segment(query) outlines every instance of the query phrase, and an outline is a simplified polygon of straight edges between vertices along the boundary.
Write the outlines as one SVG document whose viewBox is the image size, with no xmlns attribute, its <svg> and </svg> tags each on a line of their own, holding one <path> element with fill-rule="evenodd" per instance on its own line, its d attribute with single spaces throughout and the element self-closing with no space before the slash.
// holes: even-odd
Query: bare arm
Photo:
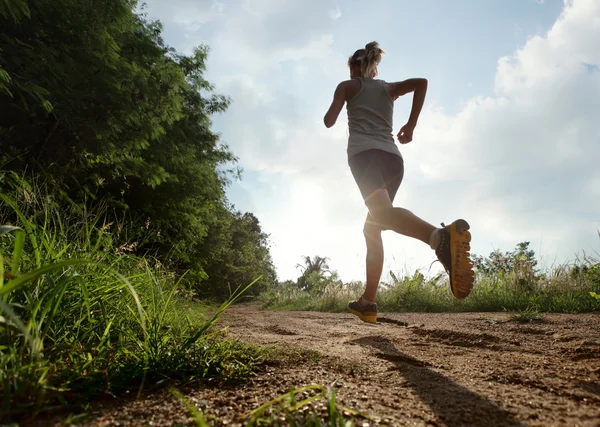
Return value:
<svg viewBox="0 0 600 427">
<path fill-rule="evenodd" d="M 414 78 L 391 84 L 391 95 L 393 99 L 411 92 L 414 92 L 413 101 L 410 116 L 407 123 L 402 128 L 398 134 L 398 138 L 401 143 L 405 144 L 412 141 L 412 136 L 424 103 L 428 85 L 427 79 L 421 78 Z"/>
<path fill-rule="evenodd" d="M 420 113 L 423 107 L 428 85 L 428 81 L 423 78 L 412 78 L 400 82 L 392 83 L 391 86 L 392 98 L 396 99 L 397 98 L 413 91 L 414 93 L 412 108 L 408 123 L 414 126 L 416 126 Z"/>
<path fill-rule="evenodd" d="M 345 87 L 344 83 L 340 83 L 337 87 L 335 91 L 333 100 L 329 109 L 324 117 L 324 123 L 327 128 L 331 128 L 335 124 L 340 113 L 345 103 Z"/>
</svg>

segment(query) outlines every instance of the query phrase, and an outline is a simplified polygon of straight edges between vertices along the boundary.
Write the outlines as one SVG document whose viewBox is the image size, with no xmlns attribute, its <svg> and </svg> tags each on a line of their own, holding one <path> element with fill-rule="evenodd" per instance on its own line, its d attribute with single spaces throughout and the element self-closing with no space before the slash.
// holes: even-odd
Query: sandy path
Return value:
<svg viewBox="0 0 600 427">
<path fill-rule="evenodd" d="M 348 314 L 305 312 L 262 312 L 251 306 L 236 306 L 227 311 L 221 323 L 242 341 L 285 349 L 305 355 L 290 362 L 267 366 L 264 371 L 244 385 L 214 388 L 209 385 L 185 390 L 191 402 L 205 409 L 212 418 L 211 425 L 241 425 L 241 416 L 261 403 L 294 387 L 315 383 L 327 385 L 337 381 L 338 401 L 348 407 L 364 411 L 373 416 L 372 420 L 360 425 L 525 426 L 600 426 L 600 315 L 546 315 L 542 322 L 522 324 L 507 321 L 509 315 L 496 313 L 444 314 L 383 314 L 378 325 L 365 324 Z M 190 425 L 187 412 L 165 392 L 159 392 L 139 401 L 132 401 L 105 408 L 91 420 L 88 425 Z"/>
<path fill-rule="evenodd" d="M 600 315 L 546 315 L 541 323 L 525 324 L 507 322 L 507 314 L 396 314 L 380 315 L 380 325 L 369 325 L 356 320 L 351 315 L 301 312 L 258 312 L 251 307 L 238 307 L 227 315 L 231 331 L 249 341 L 262 344 L 285 343 L 318 351 L 366 367 L 369 380 L 345 381 L 350 385 L 337 393 L 348 406 L 356 405 L 381 418 L 390 418 L 392 425 L 411 425 L 424 423 L 453 425 L 570 425 L 600 425 Z M 359 393 L 363 390 L 369 399 L 363 400 Z M 340 374 L 331 374 L 330 379 L 339 378 Z M 365 390 L 359 385 L 371 385 Z M 351 383 L 359 384 L 357 390 Z"/>
</svg>

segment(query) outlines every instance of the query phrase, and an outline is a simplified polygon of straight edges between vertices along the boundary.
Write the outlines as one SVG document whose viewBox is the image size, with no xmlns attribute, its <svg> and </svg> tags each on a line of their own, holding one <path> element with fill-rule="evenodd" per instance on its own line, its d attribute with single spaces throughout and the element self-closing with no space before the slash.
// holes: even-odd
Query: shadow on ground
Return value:
<svg viewBox="0 0 600 427">
<path fill-rule="evenodd" d="M 430 407 L 440 421 L 449 426 L 519 426 L 523 425 L 510 413 L 484 397 L 455 382 L 449 378 L 431 369 L 430 364 L 398 351 L 393 343 L 388 338 L 380 336 L 368 336 L 351 341 L 351 343 L 376 349 L 375 356 L 392 362 L 425 404 Z"/>
</svg>

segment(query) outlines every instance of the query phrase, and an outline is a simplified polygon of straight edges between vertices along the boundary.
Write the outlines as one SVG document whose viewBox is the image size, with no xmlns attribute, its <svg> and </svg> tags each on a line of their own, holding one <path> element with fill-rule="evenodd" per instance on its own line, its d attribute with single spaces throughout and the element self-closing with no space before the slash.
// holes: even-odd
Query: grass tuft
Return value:
<svg viewBox="0 0 600 427">
<path fill-rule="evenodd" d="M 510 321 L 520 323 L 536 323 L 543 322 L 544 314 L 540 313 L 536 311 L 527 310 L 522 312 L 513 314 L 507 319 Z"/>
<path fill-rule="evenodd" d="M 371 419 L 368 415 L 339 405 L 336 398 L 335 383 L 331 386 L 327 387 L 317 384 L 313 384 L 292 390 L 267 402 L 245 415 L 247 420 L 246 427 L 261 426 L 286 426 L 299 427 L 303 426 L 318 427 L 322 426 L 341 427 L 354 426 L 356 418 Z M 317 410 L 315 404 L 320 400 L 325 402 L 325 411 Z"/>
<path fill-rule="evenodd" d="M 517 269 L 503 272 L 478 271 L 474 288 L 470 295 L 464 300 L 456 300 L 451 293 L 446 275 L 438 275 L 428 279 L 418 270 L 412 275 L 398 276 L 390 272 L 391 280 L 381 283 L 377 301 L 379 312 L 509 312 L 541 313 L 545 312 L 568 313 L 594 312 L 600 310 L 600 298 L 596 296 L 600 294 L 600 264 L 595 259 L 587 258 L 573 265 L 559 267 L 545 273 L 524 274 Z M 347 303 L 361 295 L 365 286 L 359 282 L 345 284 L 338 280 L 328 283 L 326 287 L 318 292 L 311 292 L 301 289 L 293 282 L 286 282 L 275 287 L 262 295 L 261 300 L 263 309 L 290 310 L 305 310 L 339 312 L 345 311 Z"/>
<path fill-rule="evenodd" d="M 242 296 L 254 283 L 236 289 L 224 304 L 209 311 L 206 306 L 187 299 L 181 286 L 181 279 L 150 257 L 142 258 L 129 254 L 124 244 L 116 244 L 106 213 L 99 207 L 97 211 L 65 210 L 41 194 L 29 189 L 28 197 L 19 199 L 9 194 L 0 194 L 0 310 L 0 415 L 3 420 L 18 420 L 25 415 L 29 417 L 55 406 L 80 408 L 92 399 L 104 396 L 118 396 L 128 391 L 142 392 L 177 382 L 189 382 L 215 376 L 225 381 L 236 381 L 247 377 L 263 359 L 263 350 L 234 341 L 214 326 L 222 313 Z"/>
</svg>

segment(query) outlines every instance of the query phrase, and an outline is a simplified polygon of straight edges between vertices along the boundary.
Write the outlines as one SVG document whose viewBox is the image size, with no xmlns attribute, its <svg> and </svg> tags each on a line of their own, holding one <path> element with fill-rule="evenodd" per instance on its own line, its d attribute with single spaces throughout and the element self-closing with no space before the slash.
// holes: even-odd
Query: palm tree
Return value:
<svg viewBox="0 0 600 427">
<path fill-rule="evenodd" d="M 302 269 L 302 275 L 298 279 L 298 285 L 301 289 L 305 289 L 309 285 L 306 280 L 306 279 L 310 274 L 315 273 L 322 276 L 326 273 L 332 274 L 327 263 L 329 259 L 328 257 L 315 256 L 312 258 L 309 256 L 303 256 L 304 264 L 297 264 L 296 267 Z"/>
<path fill-rule="evenodd" d="M 304 264 L 305 265 L 299 264 L 296 265 L 297 268 L 301 268 L 304 276 L 313 272 L 317 272 L 321 273 L 330 272 L 328 264 L 329 258 L 325 257 L 315 256 L 312 258 L 309 256 L 303 256 Z"/>
</svg>

